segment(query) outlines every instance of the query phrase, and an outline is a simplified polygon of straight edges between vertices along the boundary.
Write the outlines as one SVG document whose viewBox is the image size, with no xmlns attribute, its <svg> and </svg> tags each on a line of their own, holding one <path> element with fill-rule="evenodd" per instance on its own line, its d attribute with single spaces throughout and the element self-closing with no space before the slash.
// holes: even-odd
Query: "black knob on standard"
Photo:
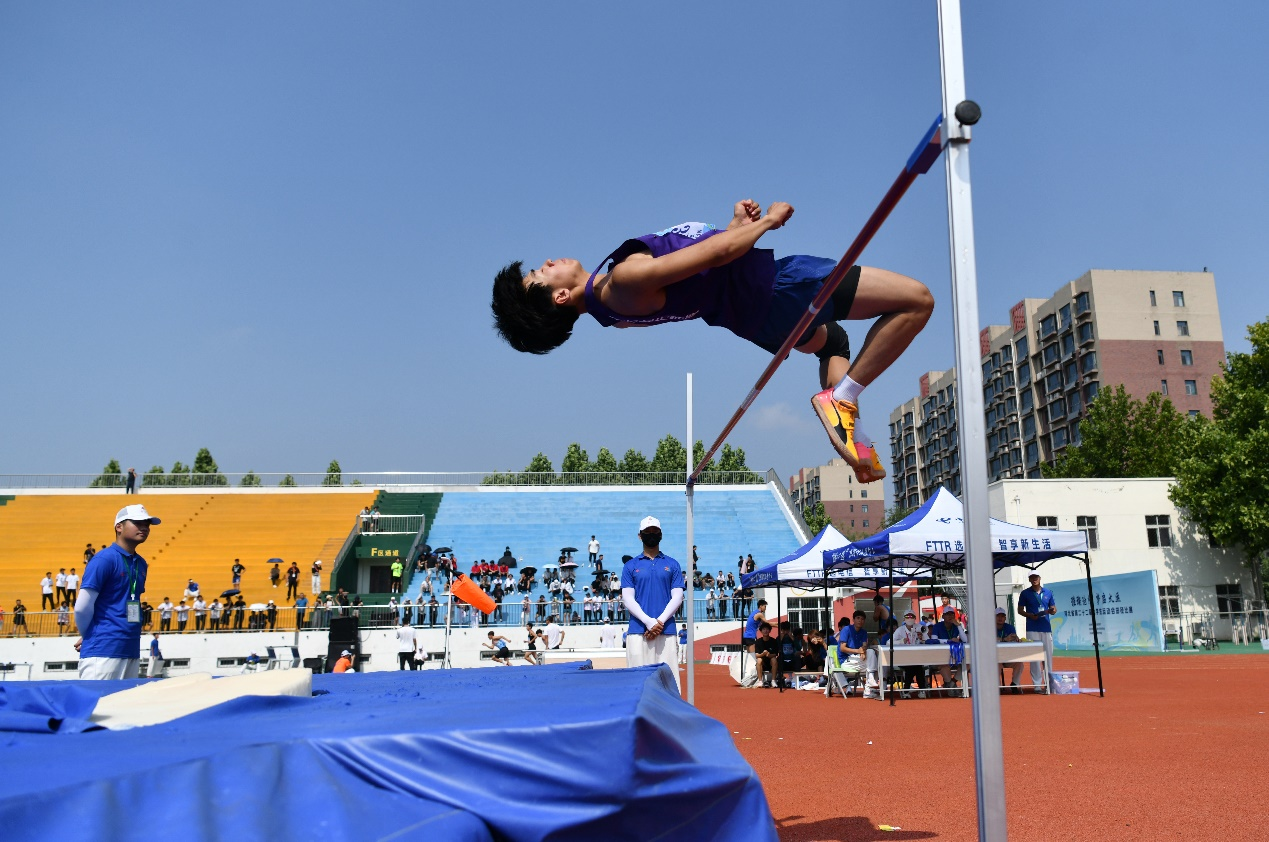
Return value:
<svg viewBox="0 0 1269 842">
<path fill-rule="evenodd" d="M 954 112 L 956 118 L 962 125 L 971 126 L 977 123 L 981 118 L 982 113 L 979 105 L 975 102 L 971 100 L 964 100 L 955 107 Z"/>
</svg>

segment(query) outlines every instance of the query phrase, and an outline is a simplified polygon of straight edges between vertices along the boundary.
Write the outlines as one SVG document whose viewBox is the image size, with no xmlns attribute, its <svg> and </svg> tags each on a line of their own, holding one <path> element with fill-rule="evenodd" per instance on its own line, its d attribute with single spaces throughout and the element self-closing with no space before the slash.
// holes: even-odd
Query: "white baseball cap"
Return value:
<svg viewBox="0 0 1269 842">
<path fill-rule="evenodd" d="M 660 530 L 661 526 L 659 520 L 652 516 L 647 516 L 640 522 L 639 531 L 641 532 L 649 528 L 655 528 Z"/>
<path fill-rule="evenodd" d="M 341 652 L 342 657 L 343 656 L 351 656 L 351 651 L 346 649 Z"/>
<path fill-rule="evenodd" d="M 1003 607 L 999 607 L 995 610 L 996 615 L 1003 616 L 1007 616 L 1007 611 Z"/>
<path fill-rule="evenodd" d="M 139 504 L 135 504 L 124 507 L 118 512 L 114 523 L 117 525 L 123 521 L 127 520 L 138 521 L 146 521 L 153 525 L 157 525 L 161 523 L 160 519 L 150 515 L 143 505 Z"/>
</svg>

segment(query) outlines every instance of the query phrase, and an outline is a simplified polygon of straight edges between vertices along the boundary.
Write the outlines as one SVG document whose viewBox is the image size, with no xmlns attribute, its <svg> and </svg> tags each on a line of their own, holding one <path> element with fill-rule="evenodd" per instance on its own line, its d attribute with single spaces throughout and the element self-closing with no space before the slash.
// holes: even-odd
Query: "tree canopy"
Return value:
<svg viewBox="0 0 1269 842">
<path fill-rule="evenodd" d="M 1171 402 L 1157 393 L 1151 393 L 1144 402 L 1130 397 L 1121 384 L 1112 389 L 1105 389 L 1089 404 L 1088 413 L 1079 423 L 1081 442 L 1078 446 L 1068 447 L 1055 464 L 1042 466 L 1043 477 L 1050 478 L 1170 477 L 1175 475 L 1178 452 L 1176 447 L 1159 445 L 1176 442 L 1186 431 L 1187 419 L 1177 411 Z"/>
<path fill-rule="evenodd" d="M 1228 353 L 1221 377 L 1212 380 L 1213 417 L 1192 419 L 1175 469 L 1177 481 L 1169 493 L 1172 500 L 1205 534 L 1221 545 L 1240 548 L 1246 553 L 1258 601 L 1265 598 L 1264 581 L 1269 568 L 1264 561 L 1269 547 L 1269 417 L 1269 320 L 1249 326 L 1250 353 Z"/>
</svg>

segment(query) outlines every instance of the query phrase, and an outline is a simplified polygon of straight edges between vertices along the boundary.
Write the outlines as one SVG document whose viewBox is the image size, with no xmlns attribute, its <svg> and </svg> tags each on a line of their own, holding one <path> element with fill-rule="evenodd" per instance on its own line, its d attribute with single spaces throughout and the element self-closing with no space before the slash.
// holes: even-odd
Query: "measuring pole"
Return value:
<svg viewBox="0 0 1269 842">
<path fill-rule="evenodd" d="M 982 116 L 978 105 L 965 99 L 960 0 L 938 0 L 942 90 L 947 146 L 945 153 L 956 368 L 959 391 L 956 401 L 964 512 L 966 574 L 969 609 L 970 656 L 976 672 L 972 696 L 979 840 L 1007 840 L 1000 696 L 995 676 L 997 660 L 994 615 L 995 594 L 988 505 L 984 407 L 980 369 L 978 304 L 969 163 L 970 128 Z"/>
<path fill-rule="evenodd" d="M 694 584 L 695 564 L 693 555 L 694 535 L 694 485 L 691 481 L 692 476 L 694 444 L 693 433 L 693 375 L 689 371 L 686 376 L 686 432 L 687 438 L 686 453 L 686 529 L 687 571 L 685 586 L 686 611 L 685 615 L 687 626 L 686 681 L 687 701 L 694 706 L 695 676 L 694 661 L 695 623 L 694 608 Z"/>
</svg>

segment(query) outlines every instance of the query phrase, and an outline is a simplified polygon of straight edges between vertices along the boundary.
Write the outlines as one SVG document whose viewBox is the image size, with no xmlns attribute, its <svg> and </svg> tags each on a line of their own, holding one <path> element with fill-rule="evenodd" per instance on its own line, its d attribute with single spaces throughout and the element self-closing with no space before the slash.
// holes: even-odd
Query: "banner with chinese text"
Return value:
<svg viewBox="0 0 1269 842">
<path fill-rule="evenodd" d="M 1153 569 L 1139 572 L 1093 577 L 1092 582 L 1100 646 L 1104 650 L 1130 650 L 1163 651 L 1162 626 L 1156 573 Z M 1093 650 L 1094 644 L 1087 583 L 1084 579 L 1046 583 L 1053 595 L 1058 612 L 1051 619 L 1055 650 Z"/>
</svg>

